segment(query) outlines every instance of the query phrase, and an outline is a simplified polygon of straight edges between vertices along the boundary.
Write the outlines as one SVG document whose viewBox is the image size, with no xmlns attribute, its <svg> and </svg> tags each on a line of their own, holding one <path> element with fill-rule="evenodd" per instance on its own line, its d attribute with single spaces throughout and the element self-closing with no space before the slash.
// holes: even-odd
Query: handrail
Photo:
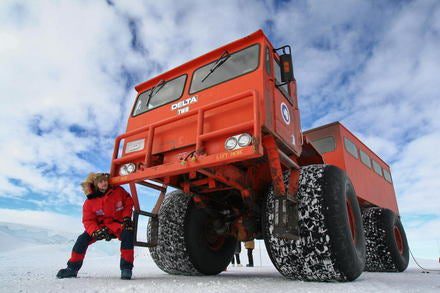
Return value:
<svg viewBox="0 0 440 293">
<path fill-rule="evenodd" d="M 116 137 L 111 167 L 111 176 L 115 176 L 115 165 L 124 163 L 124 162 L 138 158 L 145 155 L 144 163 L 146 167 L 150 166 L 152 152 L 154 132 L 156 128 L 168 124 L 193 116 L 197 115 L 196 149 L 196 151 L 202 150 L 201 149 L 202 142 L 208 139 L 232 132 L 233 130 L 238 131 L 253 127 L 255 140 L 259 143 L 261 139 L 259 131 L 261 127 L 260 123 L 259 102 L 257 92 L 254 90 L 249 90 L 209 104 L 174 117 L 167 118 L 149 125 L 144 126 L 120 135 Z M 253 99 L 253 108 L 254 112 L 253 119 L 230 127 L 205 133 L 203 132 L 204 115 L 207 111 L 223 105 L 237 101 L 251 96 Z M 147 131 L 146 140 L 147 138 L 146 150 L 118 158 L 119 149 L 121 140 L 131 136 L 135 135 Z"/>
</svg>

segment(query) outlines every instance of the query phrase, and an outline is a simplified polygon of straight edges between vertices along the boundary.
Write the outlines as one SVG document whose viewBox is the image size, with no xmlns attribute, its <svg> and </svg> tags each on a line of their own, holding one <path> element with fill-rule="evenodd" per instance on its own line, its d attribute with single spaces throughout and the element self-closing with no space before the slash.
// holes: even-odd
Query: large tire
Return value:
<svg viewBox="0 0 440 293">
<path fill-rule="evenodd" d="M 274 209 L 274 197 L 273 188 L 270 188 L 265 200 L 263 216 L 263 232 L 267 251 L 274 265 L 281 274 L 288 278 L 310 281 L 351 281 L 355 279 L 363 272 L 365 263 L 365 241 L 360 210 L 353 186 L 344 171 L 334 166 L 328 165 L 310 165 L 302 168 L 299 183 L 299 189 L 297 194 L 299 218 L 299 229 L 300 239 L 295 241 L 277 238 L 273 235 Z"/>
<path fill-rule="evenodd" d="M 197 208 L 189 196 L 185 194 L 180 190 L 176 190 L 166 195 L 165 199 L 160 209 L 158 217 L 159 221 L 158 240 L 157 246 L 149 248 L 151 256 L 160 269 L 170 274 L 183 275 L 212 275 L 217 274 L 224 270 L 233 255 L 236 239 L 225 237 L 214 243 L 211 236 L 211 243 L 206 236 L 208 220 L 209 216 L 203 208 Z M 149 224 L 147 231 L 149 238 L 151 232 Z"/>
<path fill-rule="evenodd" d="M 190 205 L 186 218 L 185 229 L 185 240 L 190 260 L 198 272 L 205 275 L 215 275 L 221 273 L 227 267 L 233 256 L 236 247 L 237 239 L 231 236 L 227 236 L 217 235 L 214 230 L 213 223 L 215 216 L 209 214 L 205 208 L 197 208 L 193 202 Z"/>
<path fill-rule="evenodd" d="M 185 275 L 198 275 L 199 273 L 195 268 L 189 258 L 184 238 L 184 224 L 187 211 L 191 198 L 187 196 L 180 190 L 176 190 L 166 195 L 158 214 L 159 225 L 158 236 L 158 245 L 154 247 L 149 248 L 150 254 L 157 266 L 162 270 L 170 274 Z M 150 240 L 150 223 L 147 230 L 148 237 Z"/>
<path fill-rule="evenodd" d="M 375 272 L 402 272 L 407 268 L 409 261 L 409 251 L 408 244 L 405 232 L 399 218 L 395 213 L 388 209 L 374 207 L 376 208 L 369 208 L 363 211 L 363 218 L 366 240 L 367 240 L 366 271 Z"/>
</svg>

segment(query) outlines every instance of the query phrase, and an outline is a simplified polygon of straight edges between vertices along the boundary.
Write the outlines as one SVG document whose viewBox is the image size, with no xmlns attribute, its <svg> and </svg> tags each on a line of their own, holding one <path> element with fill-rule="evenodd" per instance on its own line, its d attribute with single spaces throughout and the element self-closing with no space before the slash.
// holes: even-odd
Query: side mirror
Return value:
<svg viewBox="0 0 440 293">
<path fill-rule="evenodd" d="M 276 52 L 280 50 L 282 50 L 282 54 L 280 56 L 281 80 L 285 84 L 294 80 L 293 65 L 292 57 L 291 52 L 291 47 L 288 45 L 281 47 L 273 50 Z"/>
<path fill-rule="evenodd" d="M 290 82 L 294 80 L 293 67 L 292 57 L 290 53 L 288 54 L 284 54 L 280 56 L 281 77 L 282 80 L 280 81 L 285 82 Z"/>
</svg>

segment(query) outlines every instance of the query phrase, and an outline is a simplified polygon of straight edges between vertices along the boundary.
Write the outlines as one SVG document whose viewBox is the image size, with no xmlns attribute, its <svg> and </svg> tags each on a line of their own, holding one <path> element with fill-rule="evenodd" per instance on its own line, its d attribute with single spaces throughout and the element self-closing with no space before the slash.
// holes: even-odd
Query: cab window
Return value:
<svg viewBox="0 0 440 293">
<path fill-rule="evenodd" d="M 141 93 L 138 97 L 136 101 L 132 116 L 136 116 L 163 105 L 176 100 L 182 96 L 187 76 L 186 74 L 172 80 L 160 82 L 156 85 L 148 90 Z"/>
<path fill-rule="evenodd" d="M 219 59 L 201 67 L 194 72 L 190 88 L 190 95 L 200 91 L 251 72 L 257 69 L 259 64 L 259 44 L 256 44 L 249 47 L 231 54 L 225 51 L 222 56 L 219 56 Z"/>
</svg>

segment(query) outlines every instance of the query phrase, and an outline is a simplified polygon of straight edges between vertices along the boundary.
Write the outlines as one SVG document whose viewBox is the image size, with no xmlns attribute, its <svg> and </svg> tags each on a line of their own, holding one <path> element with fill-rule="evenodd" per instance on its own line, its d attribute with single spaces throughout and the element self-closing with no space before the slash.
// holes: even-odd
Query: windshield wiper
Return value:
<svg viewBox="0 0 440 293">
<path fill-rule="evenodd" d="M 225 51 L 220 57 L 213 65 L 210 69 L 206 76 L 201 80 L 202 83 L 217 69 L 223 64 L 227 61 L 230 56 L 229 52 L 227 51 Z"/>
<path fill-rule="evenodd" d="M 148 98 L 146 102 L 146 107 L 148 108 L 149 103 L 152 97 L 158 93 L 164 86 L 166 83 L 166 81 L 164 80 L 160 80 L 156 85 L 152 87 L 150 93 L 149 92 Z"/>
</svg>

